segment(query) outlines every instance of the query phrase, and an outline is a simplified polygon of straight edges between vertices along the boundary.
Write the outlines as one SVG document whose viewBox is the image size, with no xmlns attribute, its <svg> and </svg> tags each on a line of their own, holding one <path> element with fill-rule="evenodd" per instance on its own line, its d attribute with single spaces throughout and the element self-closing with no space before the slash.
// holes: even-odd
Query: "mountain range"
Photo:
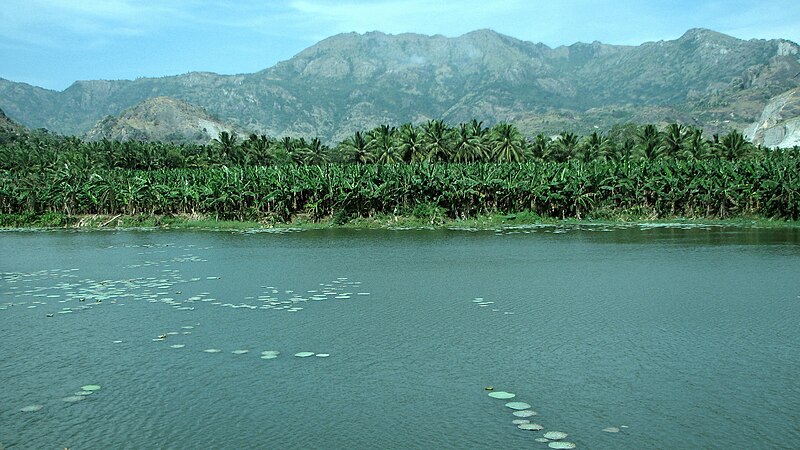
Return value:
<svg viewBox="0 0 800 450">
<path fill-rule="evenodd" d="M 318 137 L 336 143 L 358 130 L 367 130 L 381 124 L 419 123 L 433 118 L 456 124 L 476 118 L 488 125 L 500 122 L 513 122 L 525 135 L 554 134 L 565 130 L 583 134 L 624 122 L 665 124 L 679 122 L 703 128 L 707 134 L 752 128 L 763 117 L 771 100 L 800 87 L 800 46 L 788 40 L 742 40 L 706 29 L 691 29 L 678 39 L 631 46 L 609 45 L 597 42 L 551 48 L 543 44 L 523 41 L 488 30 L 479 30 L 454 38 L 413 34 L 390 35 L 378 32 L 340 34 L 321 41 L 288 60 L 253 74 L 225 75 L 201 72 L 158 78 L 78 81 L 63 91 L 53 91 L 0 78 L 0 107 L 9 117 L 29 127 L 82 136 L 139 139 L 203 140 L 221 130 L 238 130 L 274 136 Z M 144 132 L 134 124 L 150 123 Z"/>
</svg>

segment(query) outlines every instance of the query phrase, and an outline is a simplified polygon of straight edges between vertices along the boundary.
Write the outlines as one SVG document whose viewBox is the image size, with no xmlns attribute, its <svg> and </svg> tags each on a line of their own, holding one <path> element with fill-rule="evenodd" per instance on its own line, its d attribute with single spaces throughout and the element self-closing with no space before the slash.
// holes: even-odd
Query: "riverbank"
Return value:
<svg viewBox="0 0 800 450">
<path fill-rule="evenodd" d="M 286 222 L 269 222 L 218 220 L 212 217 L 197 215 L 174 215 L 170 216 L 150 215 L 91 215 L 69 216 L 57 213 L 35 214 L 0 214 L 0 228 L 27 228 L 38 229 L 53 228 L 76 229 L 116 229 L 139 228 L 224 230 L 295 229 L 387 229 L 410 228 L 444 229 L 453 228 L 484 230 L 531 226 L 625 226 L 642 225 L 665 226 L 717 226 L 767 228 L 800 228 L 800 222 L 756 217 L 736 217 L 723 219 L 674 217 L 656 219 L 628 214 L 613 218 L 561 219 L 542 217 L 529 212 L 487 215 L 464 219 L 453 219 L 440 216 L 420 217 L 378 215 L 368 218 L 355 218 L 345 222 L 336 221 L 332 217 L 314 221 L 309 216 L 297 216 Z"/>
</svg>

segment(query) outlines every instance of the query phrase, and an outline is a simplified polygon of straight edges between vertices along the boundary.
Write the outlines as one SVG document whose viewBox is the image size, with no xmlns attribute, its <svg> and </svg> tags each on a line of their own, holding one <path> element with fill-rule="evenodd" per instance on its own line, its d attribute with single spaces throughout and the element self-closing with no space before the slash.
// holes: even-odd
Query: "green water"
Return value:
<svg viewBox="0 0 800 450">
<path fill-rule="evenodd" d="M 0 393 L 0 443 L 7 448 L 549 448 L 533 440 L 551 429 L 566 432 L 578 448 L 800 448 L 800 385 L 796 375 L 800 366 L 800 234 L 795 229 L 691 228 L 576 228 L 534 227 L 499 232 L 354 230 L 263 233 L 128 231 L 0 232 L 0 367 L 5 387 Z M 544 426 L 543 432 L 518 430 L 504 401 L 487 397 L 486 386 L 514 393 L 538 414 L 527 419 Z M 103 386 L 77 403 L 63 401 L 89 383 Z M 260 359 L 261 351 L 280 351 L 276 359 Z M 331 356 L 293 357 L 304 350 Z M 22 412 L 29 405 L 42 405 L 40 411 Z"/>
</svg>

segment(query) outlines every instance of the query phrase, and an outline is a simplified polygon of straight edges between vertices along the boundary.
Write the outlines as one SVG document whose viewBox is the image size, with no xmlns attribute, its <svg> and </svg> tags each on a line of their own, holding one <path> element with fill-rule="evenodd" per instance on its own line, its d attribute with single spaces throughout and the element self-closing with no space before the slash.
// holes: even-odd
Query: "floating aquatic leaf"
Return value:
<svg viewBox="0 0 800 450">
<path fill-rule="evenodd" d="M 495 391 L 489 393 L 488 396 L 493 398 L 500 399 L 510 399 L 515 397 L 516 395 L 515 394 L 503 391 Z"/>
<path fill-rule="evenodd" d="M 101 386 L 97 385 L 86 385 L 81 387 L 81 389 L 84 391 L 93 391 L 100 390 L 101 388 Z"/>
<path fill-rule="evenodd" d="M 203 350 L 203 352 L 210 353 L 218 353 L 222 351 L 219 349 L 213 348 L 209 348 L 211 349 L 207 349 Z"/>
<path fill-rule="evenodd" d="M 238 355 L 245 354 L 249 352 L 249 350 L 243 349 L 239 350 L 236 350 L 232 351 L 232 353 Z"/>
<path fill-rule="evenodd" d="M 83 400 L 86 396 L 72 395 L 74 396 L 69 396 L 62 399 L 64 402 L 73 403 Z"/>
<path fill-rule="evenodd" d="M 312 356 L 316 353 L 312 352 L 309 352 L 305 351 L 303 352 L 299 352 L 294 355 L 294 356 L 303 358 Z"/>
<path fill-rule="evenodd" d="M 505 404 L 506 407 L 517 410 L 525 410 L 531 407 L 531 405 L 527 403 L 521 402 L 509 402 Z"/>
<path fill-rule="evenodd" d="M 534 423 L 524 423 L 524 424 L 517 425 L 519 429 L 529 431 L 539 431 L 543 429 L 544 428 L 542 425 Z"/>
<path fill-rule="evenodd" d="M 552 440 L 558 440 L 566 438 L 568 434 L 563 432 L 557 431 L 549 431 L 543 435 L 544 437 L 549 439 Z"/>
<path fill-rule="evenodd" d="M 24 412 L 34 412 L 39 411 L 43 409 L 43 405 L 30 405 L 24 407 L 19 411 Z"/>
<path fill-rule="evenodd" d="M 521 410 L 517 411 L 514 411 L 512 414 L 517 417 L 529 417 L 537 415 L 536 411 L 530 410 Z"/>
<path fill-rule="evenodd" d="M 617 433 L 621 430 L 619 428 L 615 427 L 609 427 L 602 429 L 602 431 L 610 433 Z"/>
<path fill-rule="evenodd" d="M 575 444 L 571 442 L 558 441 L 556 442 L 549 442 L 547 446 L 553 449 L 572 449 L 576 448 L 576 444 Z"/>
</svg>

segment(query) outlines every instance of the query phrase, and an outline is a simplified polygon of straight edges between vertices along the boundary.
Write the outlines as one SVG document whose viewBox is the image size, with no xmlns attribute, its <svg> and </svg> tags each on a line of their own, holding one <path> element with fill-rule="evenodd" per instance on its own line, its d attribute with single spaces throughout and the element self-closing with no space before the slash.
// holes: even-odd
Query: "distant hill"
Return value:
<svg viewBox="0 0 800 450">
<path fill-rule="evenodd" d="M 482 29 L 456 38 L 411 34 L 389 35 L 377 32 L 341 34 L 322 41 L 286 61 L 257 73 L 227 76 L 198 72 L 162 78 L 142 78 L 131 81 L 78 81 L 61 93 L 0 79 L 0 106 L 12 117 L 29 127 L 44 127 L 59 133 L 84 134 L 100 120 L 154 97 L 166 96 L 200 106 L 225 123 L 272 136 L 318 136 L 327 141 L 338 141 L 358 130 L 369 129 L 381 124 L 417 123 L 434 118 L 457 124 L 475 118 L 489 125 L 503 121 L 513 122 L 528 136 L 541 132 L 552 134 L 565 130 L 586 133 L 622 122 L 663 123 L 678 121 L 704 128 L 708 134 L 744 128 L 757 121 L 770 99 L 800 86 L 800 46 L 787 40 L 741 40 L 709 30 L 692 29 L 676 40 L 651 42 L 636 46 L 607 45 L 597 42 L 551 48 Z"/>
<path fill-rule="evenodd" d="M 21 131 L 22 127 L 7 117 L 4 112 L 0 109 L 0 132 L 7 133 L 13 133 Z"/>
<path fill-rule="evenodd" d="M 133 140 L 139 141 L 191 142 L 190 143 L 206 144 L 218 136 L 221 131 L 233 132 L 237 131 L 236 127 L 225 124 L 212 116 L 203 108 L 178 100 L 167 97 L 155 97 L 144 101 L 133 107 L 125 110 L 117 117 L 110 116 L 97 123 L 86 135 L 87 140 L 94 141 L 105 139 L 123 141 Z"/>
</svg>

